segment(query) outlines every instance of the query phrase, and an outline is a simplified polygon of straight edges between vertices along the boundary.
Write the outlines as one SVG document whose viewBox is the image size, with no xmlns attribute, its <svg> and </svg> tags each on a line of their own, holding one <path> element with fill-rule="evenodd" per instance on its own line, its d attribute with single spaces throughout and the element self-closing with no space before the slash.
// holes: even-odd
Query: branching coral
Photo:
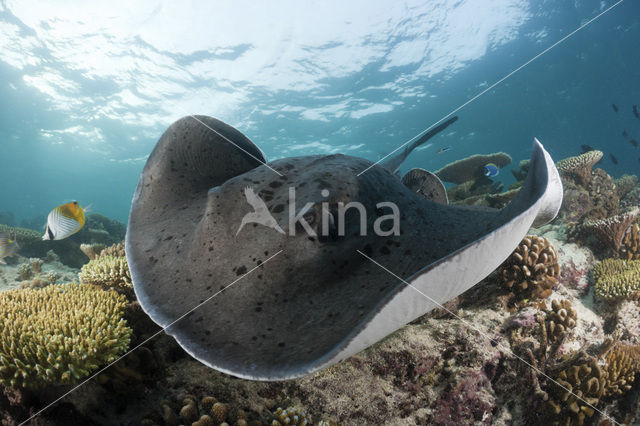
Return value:
<svg viewBox="0 0 640 426">
<path fill-rule="evenodd" d="M 611 396 L 620 395 L 631 389 L 636 374 L 640 369 L 640 348 L 636 346 L 621 345 L 617 345 L 606 354 L 604 370 L 606 374 L 606 386 L 604 396 Z"/>
<path fill-rule="evenodd" d="M 511 163 L 512 159 L 507 153 L 500 152 L 484 155 L 475 155 L 456 161 L 445 166 L 435 173 L 443 181 L 459 184 L 470 181 L 474 181 L 479 178 L 484 177 L 483 168 L 487 163 L 494 163 L 499 169 Z"/>
<path fill-rule="evenodd" d="M 636 260 L 640 259 L 640 227 L 637 223 L 630 226 L 627 230 L 622 240 L 620 251 L 621 257 L 625 258 L 629 260 Z"/>
<path fill-rule="evenodd" d="M 556 284 L 560 269 L 556 250 L 546 238 L 533 235 L 527 235 L 506 261 L 502 265 L 500 273 L 506 287 L 512 289 L 513 293 L 520 299 L 537 298 L 546 298 L 551 294 L 553 286 Z"/>
<path fill-rule="evenodd" d="M 119 242 L 121 243 L 114 244 L 105 248 L 100 254 L 100 256 L 107 256 L 124 257 L 126 256 L 124 242 Z"/>
<path fill-rule="evenodd" d="M 577 313 L 568 299 L 563 300 L 553 300 L 550 307 L 545 303 L 543 306 L 543 310 L 546 314 L 545 322 L 546 332 L 549 339 L 553 342 L 564 337 L 567 332 L 572 329 L 575 328 L 577 320 Z"/>
<path fill-rule="evenodd" d="M 162 401 L 161 406 L 160 415 L 162 424 L 176 426 L 179 424 L 201 426 L 232 424 L 239 426 L 248 426 L 247 416 L 244 411 L 239 409 L 232 413 L 229 404 L 220 402 L 215 398 L 211 396 L 206 396 L 199 402 L 194 395 L 187 395 L 182 398 L 178 415 L 177 416 L 172 405 L 169 401 Z M 146 419 L 145 424 L 156 424 L 152 419 Z M 261 421 L 255 421 L 250 424 L 255 424 L 262 425 Z M 154 413 L 153 417 L 158 416 Z"/>
<path fill-rule="evenodd" d="M 606 375 L 598 364 L 596 358 L 591 357 L 587 363 L 579 365 L 572 365 L 558 373 L 553 384 L 548 385 L 549 397 L 547 404 L 550 416 L 554 420 L 552 424 L 583 425 L 586 418 L 592 417 L 595 412 L 594 408 L 599 402 L 605 391 L 606 381 Z"/>
<path fill-rule="evenodd" d="M 594 235 L 604 245 L 610 249 L 615 253 L 619 251 L 623 241 L 626 232 L 638 215 L 640 211 L 637 207 L 625 212 L 605 219 L 595 220 L 586 220 L 581 226 L 581 232 L 585 234 Z"/>
<path fill-rule="evenodd" d="M 603 154 L 601 151 L 593 150 L 580 155 L 563 159 L 556 163 L 556 167 L 561 176 L 570 178 L 576 181 L 577 184 L 585 185 L 589 183 L 591 179 L 591 170 L 594 164 L 598 162 L 602 158 Z"/>
<path fill-rule="evenodd" d="M 627 298 L 636 298 L 640 291 L 640 260 L 605 259 L 596 265 L 593 269 L 593 276 L 595 283 L 595 294 L 604 299 L 613 300 Z"/>
<path fill-rule="evenodd" d="M 133 289 L 127 261 L 125 257 L 106 256 L 102 256 L 91 261 L 82 267 L 79 277 L 80 281 L 84 284 L 91 284 L 99 286 L 105 289 L 115 289 L 121 292 L 130 293 Z"/>
<path fill-rule="evenodd" d="M 11 290 L 0 293 L 0 324 L 4 324 L 0 331 L 0 382 L 6 386 L 35 388 L 51 384 L 71 384 L 90 374 L 91 371 L 117 358 L 129 345 L 131 331 L 122 317 L 126 304 L 125 298 L 112 291 L 105 291 L 95 287 L 72 283 L 74 284 L 52 285 L 39 290 Z"/>
</svg>

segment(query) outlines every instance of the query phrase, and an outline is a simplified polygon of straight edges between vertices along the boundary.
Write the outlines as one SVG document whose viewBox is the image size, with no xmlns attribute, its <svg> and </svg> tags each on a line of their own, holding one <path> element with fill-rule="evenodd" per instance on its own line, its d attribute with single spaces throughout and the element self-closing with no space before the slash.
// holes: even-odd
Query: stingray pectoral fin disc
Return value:
<svg viewBox="0 0 640 426">
<path fill-rule="evenodd" d="M 555 218 L 562 203 L 563 189 L 560 177 L 553 161 L 540 142 L 535 138 L 531 160 L 531 167 L 522 189 L 516 198 L 497 215 L 501 223 L 498 227 L 463 247 L 453 252 L 405 279 L 403 286 L 378 309 L 365 326 L 351 336 L 347 343 L 324 361 L 322 366 L 330 365 L 356 353 L 381 339 L 414 319 L 456 297 L 486 277 L 506 259 L 517 246 L 532 225 L 538 226 Z M 395 265 L 383 265 L 393 270 Z"/>
<path fill-rule="evenodd" d="M 414 168 L 408 172 L 402 179 L 402 183 L 406 185 L 410 190 L 421 195 L 430 200 L 442 204 L 448 204 L 448 199 L 446 190 L 441 180 L 435 174 L 420 168 Z"/>
</svg>

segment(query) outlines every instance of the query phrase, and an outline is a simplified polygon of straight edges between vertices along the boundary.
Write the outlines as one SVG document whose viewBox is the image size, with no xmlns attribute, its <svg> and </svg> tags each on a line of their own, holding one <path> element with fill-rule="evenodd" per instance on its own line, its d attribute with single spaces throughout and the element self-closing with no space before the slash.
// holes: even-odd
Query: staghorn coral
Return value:
<svg viewBox="0 0 640 426">
<path fill-rule="evenodd" d="M 600 297 L 607 300 L 617 300 L 627 298 L 636 298 L 640 290 L 640 260 L 605 259 L 593 267 L 593 277 L 595 284 L 595 294 Z"/>
<path fill-rule="evenodd" d="M 615 185 L 617 194 L 621 199 L 625 197 L 638 183 L 638 177 L 635 175 L 631 175 L 625 174 L 619 178 L 614 180 Z"/>
<path fill-rule="evenodd" d="M 4 325 L 0 332 L 0 383 L 12 387 L 36 388 L 51 384 L 71 384 L 89 375 L 91 371 L 117 358 L 129 345 L 131 331 L 122 317 L 126 304 L 125 298 L 112 291 L 105 291 L 95 287 L 71 283 L 72 284 L 51 285 L 39 290 L 11 290 L 0 293 L 0 323 Z"/>
<path fill-rule="evenodd" d="M 620 253 L 621 257 L 630 260 L 636 260 L 640 259 L 640 227 L 637 223 L 630 226 L 625 233 L 622 242 L 620 249 Z"/>
<path fill-rule="evenodd" d="M 290 425 L 306 425 L 311 424 L 311 421 L 304 412 L 295 407 L 290 407 L 286 409 L 279 408 L 273 413 L 275 418 L 272 423 L 273 426 Z"/>
<path fill-rule="evenodd" d="M 621 245 L 626 232 L 638 215 L 640 210 L 636 207 L 623 213 L 605 219 L 584 221 L 580 228 L 580 232 L 586 235 L 593 235 L 604 245 L 616 253 L 620 250 Z"/>
<path fill-rule="evenodd" d="M 105 244 L 95 243 L 93 244 L 80 244 L 80 250 L 91 260 L 93 260 L 100 256 L 101 252 L 105 249 Z"/>
<path fill-rule="evenodd" d="M 127 261 L 125 257 L 103 256 L 91 261 L 82 267 L 78 277 L 83 284 L 90 284 L 99 286 L 105 289 L 112 289 L 129 294 L 132 292 L 133 288 Z"/>
<path fill-rule="evenodd" d="M 475 155 L 456 161 L 445 166 L 435 173 L 443 181 L 459 184 L 470 181 L 475 181 L 476 179 L 484 177 L 483 168 L 487 163 L 495 163 L 500 169 L 513 161 L 508 154 L 501 152 L 484 155 Z"/>
<path fill-rule="evenodd" d="M 500 271 L 504 285 L 511 290 L 519 300 L 533 298 L 545 298 L 550 295 L 553 287 L 557 282 L 559 272 L 558 255 L 555 249 L 546 238 L 527 234 L 520 244 L 503 264 Z"/>
<path fill-rule="evenodd" d="M 574 180 L 577 183 L 581 185 L 587 185 L 591 179 L 591 170 L 594 164 L 598 162 L 602 158 L 603 154 L 600 150 L 594 150 L 593 151 L 589 151 L 577 156 L 566 158 L 557 162 L 556 167 L 561 176 Z"/>
<path fill-rule="evenodd" d="M 569 300 L 563 299 L 565 300 L 553 300 L 550 307 L 545 303 L 543 304 L 542 309 L 546 315 L 545 322 L 546 332 L 549 339 L 553 342 L 563 338 L 569 330 L 575 328 L 577 320 L 577 313 Z"/>
</svg>

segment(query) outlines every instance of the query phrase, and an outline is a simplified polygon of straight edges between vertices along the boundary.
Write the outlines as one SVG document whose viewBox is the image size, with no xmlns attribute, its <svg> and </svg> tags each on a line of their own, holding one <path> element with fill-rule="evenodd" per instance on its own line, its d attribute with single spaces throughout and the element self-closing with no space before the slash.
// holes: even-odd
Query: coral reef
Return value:
<svg viewBox="0 0 640 426">
<path fill-rule="evenodd" d="M 600 297 L 607 300 L 616 300 L 636 298 L 640 290 L 640 260 L 605 259 L 593 267 L 593 277 L 595 284 L 595 294 Z"/>
<path fill-rule="evenodd" d="M 81 244 L 80 249 L 91 261 L 97 258 L 105 248 L 105 244 L 95 243 L 93 244 Z"/>
<path fill-rule="evenodd" d="M 615 185 L 613 180 L 603 169 L 597 168 L 591 174 L 591 180 L 587 186 L 592 205 L 592 207 L 587 217 L 594 219 L 599 219 L 608 217 L 617 214 L 619 211 L 620 200 L 617 194 Z"/>
<path fill-rule="evenodd" d="M 560 270 L 558 262 L 558 255 L 555 249 L 546 238 L 528 234 L 500 268 L 500 272 L 504 285 L 512 291 L 518 300 L 534 298 L 546 298 L 551 294 L 553 286 L 557 285 L 557 280 Z"/>
<path fill-rule="evenodd" d="M 295 407 L 290 407 L 286 409 L 279 408 L 273 413 L 276 418 L 272 423 L 273 426 L 289 425 L 307 425 L 311 423 L 307 416 L 304 412 L 299 410 Z"/>
<path fill-rule="evenodd" d="M 542 311 L 546 313 L 545 323 L 546 333 L 551 342 L 554 342 L 563 338 L 569 330 L 575 328 L 577 320 L 577 313 L 569 300 L 563 299 L 565 300 L 553 300 L 550 307 L 545 303 L 542 304 Z"/>
<path fill-rule="evenodd" d="M 608 351 L 605 360 L 604 370 L 606 379 L 606 386 L 604 390 L 603 396 L 607 397 L 621 395 L 630 390 L 635 379 L 635 375 L 640 369 L 640 347 L 625 345 L 616 345 L 612 350 Z"/>
<path fill-rule="evenodd" d="M 494 163 L 501 168 L 511 163 L 512 159 L 507 153 L 500 152 L 484 155 L 475 155 L 456 161 L 445 166 L 435 173 L 441 180 L 452 183 L 461 184 L 470 181 L 474 181 L 479 178 L 484 177 L 483 168 L 487 163 Z"/>
<path fill-rule="evenodd" d="M 589 151 L 577 156 L 566 158 L 557 162 L 556 167 L 562 177 L 568 178 L 581 185 L 587 185 L 591 180 L 591 171 L 593 166 L 602 158 L 603 154 L 601 151 L 593 150 L 594 151 Z"/>
<path fill-rule="evenodd" d="M 124 242 L 120 242 L 107 247 L 100 253 L 100 256 L 106 256 L 125 257 L 126 255 Z"/>
<path fill-rule="evenodd" d="M 100 256 L 83 266 L 79 275 L 79 280 L 84 284 L 92 284 L 107 289 L 113 289 L 130 294 L 133 289 L 131 278 L 126 257 L 104 256 Z"/>
<path fill-rule="evenodd" d="M 579 232 L 585 235 L 592 235 L 596 237 L 600 243 L 609 249 L 612 253 L 618 253 L 622 244 L 624 236 L 631 225 L 638 215 L 640 211 L 637 207 L 622 213 L 605 219 L 595 220 L 587 220 L 582 223 Z"/>
<path fill-rule="evenodd" d="M 524 181 L 529 170 L 530 165 L 530 161 L 529 159 L 525 159 L 520 161 L 517 169 L 512 169 L 512 173 L 516 181 Z"/>
<path fill-rule="evenodd" d="M 625 174 L 619 178 L 614 180 L 617 195 L 622 200 L 627 194 L 633 190 L 638 183 L 638 177 L 635 175 L 631 175 Z"/>
<path fill-rule="evenodd" d="M 637 223 L 628 227 L 622 240 L 622 243 L 620 249 L 620 253 L 621 257 L 630 260 L 636 260 L 640 259 L 640 227 Z"/>
<path fill-rule="evenodd" d="M 113 360 L 128 347 L 131 332 L 122 317 L 126 305 L 124 297 L 112 291 L 105 291 L 95 287 L 73 284 L 51 285 L 39 290 L 11 290 L 0 293 L 0 323 L 5 324 L 0 331 L 0 383 L 6 386 L 36 388 L 51 384 L 71 384 L 88 375 L 93 370 Z"/>
</svg>

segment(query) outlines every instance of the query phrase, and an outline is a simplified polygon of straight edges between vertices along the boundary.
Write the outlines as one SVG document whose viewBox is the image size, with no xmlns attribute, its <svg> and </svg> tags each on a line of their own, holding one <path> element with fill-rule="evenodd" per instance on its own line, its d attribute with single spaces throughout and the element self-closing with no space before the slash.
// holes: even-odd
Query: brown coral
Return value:
<svg viewBox="0 0 640 426">
<path fill-rule="evenodd" d="M 556 163 L 556 167 L 561 176 L 570 178 L 576 181 L 577 184 L 586 185 L 591 181 L 591 172 L 593 165 L 601 159 L 604 154 L 598 150 L 592 150 L 577 156 L 566 158 Z"/>
<path fill-rule="evenodd" d="M 103 244 L 96 243 L 94 244 L 81 244 L 80 246 L 80 250 L 91 260 L 93 260 L 100 256 L 101 252 L 105 249 L 105 245 Z"/>
<path fill-rule="evenodd" d="M 593 220 L 586 220 L 581 226 L 581 232 L 587 234 L 593 234 L 603 244 L 614 252 L 618 253 L 622 244 L 624 236 L 631 225 L 638 215 L 640 210 L 636 207 L 623 213 L 605 219 Z"/>
<path fill-rule="evenodd" d="M 533 235 L 527 235 L 506 261 L 502 265 L 500 274 L 506 287 L 510 289 L 520 300 L 532 298 L 546 298 L 551 294 L 553 286 L 557 284 L 557 279 L 559 272 L 558 256 L 556 250 L 546 238 Z"/>
<path fill-rule="evenodd" d="M 121 243 L 114 244 L 105 248 L 100 254 L 100 256 L 105 256 L 124 257 L 126 256 L 124 242 L 119 242 Z"/>
<path fill-rule="evenodd" d="M 621 258 L 622 257 L 628 260 L 636 260 L 640 259 L 640 227 L 637 223 L 628 227 L 622 240 L 622 243 L 620 249 Z"/>
<path fill-rule="evenodd" d="M 553 342 L 564 337 L 566 333 L 576 326 L 577 318 L 577 313 L 568 299 L 562 300 L 553 300 L 550 307 L 545 303 L 543 306 L 543 310 L 546 314 L 545 324 L 547 335 L 551 342 Z"/>
<path fill-rule="evenodd" d="M 508 154 L 501 152 L 484 155 L 475 155 L 456 161 L 445 166 L 435 173 L 443 181 L 459 184 L 470 181 L 474 181 L 479 178 L 484 177 L 483 167 L 488 163 L 494 163 L 499 169 L 511 163 L 512 159 Z"/>
<path fill-rule="evenodd" d="M 617 345 L 606 354 L 604 370 L 606 374 L 606 386 L 604 396 L 611 396 L 620 395 L 631 389 L 633 383 L 635 379 L 635 375 L 638 371 L 640 367 L 639 360 L 640 352 L 640 348 L 636 346 L 622 345 Z"/>
<path fill-rule="evenodd" d="M 556 383 L 549 384 L 549 398 L 547 402 L 548 413 L 553 420 L 553 424 L 580 425 L 584 424 L 585 419 L 592 417 L 595 412 L 594 408 L 599 402 L 605 391 L 606 381 L 606 374 L 597 363 L 597 359 L 591 357 L 588 363 L 580 365 L 572 365 L 560 372 L 555 378 Z"/>
</svg>

